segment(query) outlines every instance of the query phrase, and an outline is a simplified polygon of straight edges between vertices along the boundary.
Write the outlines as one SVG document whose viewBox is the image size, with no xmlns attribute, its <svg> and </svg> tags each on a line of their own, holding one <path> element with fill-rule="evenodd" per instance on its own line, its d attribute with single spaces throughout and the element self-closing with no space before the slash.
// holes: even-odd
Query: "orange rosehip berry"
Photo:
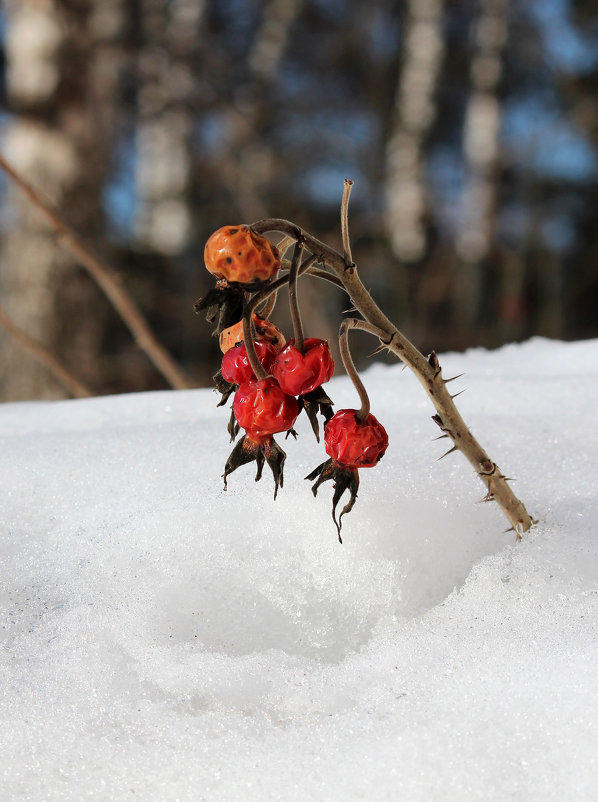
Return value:
<svg viewBox="0 0 598 802">
<path fill-rule="evenodd" d="M 269 342 L 278 350 L 284 346 L 286 341 L 284 336 L 280 329 L 270 321 L 253 314 L 253 320 L 258 338 Z M 225 329 L 220 333 L 219 340 L 221 350 L 224 354 L 237 343 L 243 341 L 243 322 L 241 321 Z"/>
<path fill-rule="evenodd" d="M 273 277 L 280 268 L 280 258 L 278 250 L 268 239 L 256 233 L 247 225 L 222 227 L 212 234 L 206 243 L 204 251 L 204 259 L 207 270 L 219 279 L 242 284 L 253 284 L 266 281 Z"/>
</svg>

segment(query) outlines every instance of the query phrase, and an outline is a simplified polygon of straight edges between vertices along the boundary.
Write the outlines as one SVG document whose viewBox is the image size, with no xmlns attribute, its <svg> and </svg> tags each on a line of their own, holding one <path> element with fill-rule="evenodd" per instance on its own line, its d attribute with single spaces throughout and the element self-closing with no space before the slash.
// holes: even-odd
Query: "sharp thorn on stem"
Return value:
<svg viewBox="0 0 598 802">
<path fill-rule="evenodd" d="M 452 395 L 451 396 L 452 399 L 454 399 L 466 391 L 466 388 Z"/>
<path fill-rule="evenodd" d="M 460 378 L 466 374 L 462 373 L 447 379 L 443 379 L 443 383 L 446 384 Z"/>
<path fill-rule="evenodd" d="M 458 446 L 454 444 L 454 446 L 437 459 L 437 462 L 454 452 L 458 450 Z"/>
<path fill-rule="evenodd" d="M 485 503 L 490 502 L 495 500 L 494 494 L 489 491 L 483 498 L 479 499 L 477 503 Z"/>
</svg>

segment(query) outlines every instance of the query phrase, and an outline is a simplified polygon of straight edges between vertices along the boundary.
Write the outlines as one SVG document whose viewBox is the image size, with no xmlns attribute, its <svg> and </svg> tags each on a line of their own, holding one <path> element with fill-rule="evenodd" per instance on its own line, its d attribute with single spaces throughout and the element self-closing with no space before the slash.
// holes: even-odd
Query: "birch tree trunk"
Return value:
<svg viewBox="0 0 598 802">
<path fill-rule="evenodd" d="M 471 93 L 465 115 L 463 146 L 467 175 L 463 196 L 463 206 L 460 230 L 457 239 L 457 254 L 460 260 L 455 289 L 456 311 L 456 325 L 463 325 L 467 334 L 476 324 L 482 300 L 482 263 L 488 257 L 493 243 L 498 196 L 501 108 L 498 92 L 502 69 L 502 55 L 507 36 L 508 0 L 481 0 L 480 13 L 475 27 L 474 50 L 470 71 L 471 79 Z"/>
<path fill-rule="evenodd" d="M 387 145 L 386 200 L 386 228 L 394 254 L 401 262 L 415 262 L 423 258 L 426 248 L 426 234 L 425 217 L 428 204 L 426 189 L 424 161 L 424 146 L 435 117 L 435 94 L 444 54 L 443 19 L 444 0 L 409 0 L 406 20 L 405 53 L 395 100 L 394 121 Z"/>
<path fill-rule="evenodd" d="M 194 73 L 204 5 L 203 0 L 140 0 L 140 19 L 142 42 L 138 64 L 139 79 L 137 137 L 138 150 L 136 164 L 138 200 L 135 234 L 138 242 L 167 257 L 179 254 L 187 247 L 192 236 L 193 224 L 189 197 L 192 173 L 191 142 L 194 123 L 196 77 Z"/>
<path fill-rule="evenodd" d="M 218 170 L 227 185 L 231 202 L 237 206 L 240 218 L 246 220 L 267 216 L 268 210 L 263 200 L 264 190 L 268 190 L 272 185 L 278 167 L 276 157 L 261 134 L 266 127 L 272 114 L 268 101 L 268 95 L 277 80 L 280 64 L 289 39 L 292 26 L 302 9 L 305 0 L 267 0 L 247 58 L 247 82 L 234 104 L 227 108 L 228 126 L 228 135 L 223 142 L 218 158 Z"/>
<path fill-rule="evenodd" d="M 102 217 L 101 196 L 109 144 L 110 115 L 107 111 L 117 77 L 112 42 L 118 36 L 120 0 L 87 0 L 75 6 L 56 0 L 8 0 L 6 34 L 8 95 L 15 118 L 7 132 L 4 149 L 9 160 L 31 183 L 42 191 L 57 211 L 85 238 L 92 241 L 99 232 Z M 3 303 L 8 313 L 30 336 L 44 344 L 74 374 L 95 388 L 102 383 L 101 358 L 102 321 L 98 312 L 98 290 L 56 242 L 53 233 L 15 187 L 8 187 L 7 205 L 16 211 L 3 242 L 0 280 Z M 0 379 L 0 394 L 4 400 L 64 397 L 64 390 L 43 366 L 4 338 L 0 346 L 3 369 Z"/>
</svg>

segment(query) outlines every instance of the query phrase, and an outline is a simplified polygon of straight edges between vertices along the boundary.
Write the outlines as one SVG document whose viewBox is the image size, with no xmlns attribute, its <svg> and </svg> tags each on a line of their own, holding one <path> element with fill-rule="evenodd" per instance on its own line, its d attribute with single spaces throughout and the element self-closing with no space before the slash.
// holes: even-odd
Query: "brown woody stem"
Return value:
<svg viewBox="0 0 598 802">
<path fill-rule="evenodd" d="M 345 178 L 341 206 L 341 229 L 345 263 L 349 264 L 353 264 L 348 227 L 348 207 L 351 190 L 353 186 L 353 181 Z"/>
<path fill-rule="evenodd" d="M 357 324 L 361 321 L 351 318 L 347 318 L 342 321 L 339 332 L 339 344 L 341 356 L 345 369 L 355 388 L 359 396 L 361 402 L 361 406 L 355 416 L 357 420 L 364 421 L 370 411 L 370 400 L 364 385 L 360 378 L 351 356 L 348 340 L 348 331 L 352 328 L 358 328 Z"/>
<path fill-rule="evenodd" d="M 269 376 L 258 359 L 254 344 L 253 317 L 252 319 L 254 305 L 250 302 L 245 309 L 243 317 L 243 338 L 249 363 L 257 380 L 261 381 Z"/>
<path fill-rule="evenodd" d="M 446 386 L 437 357 L 434 351 L 427 360 L 404 335 L 397 329 L 376 304 L 358 276 L 357 267 L 335 250 L 301 229 L 295 224 L 283 219 L 265 219 L 251 225 L 258 234 L 275 231 L 297 238 L 301 236 L 306 249 L 317 257 L 317 261 L 327 265 L 335 272 L 356 308 L 364 318 L 366 323 L 373 327 L 382 344 L 409 366 L 423 386 L 437 412 L 433 419 L 452 440 L 455 448 L 461 451 L 470 463 L 486 487 L 486 500 L 495 500 L 500 506 L 518 537 L 530 528 L 533 522 L 524 505 L 509 487 L 506 477 L 474 437 L 458 411 Z"/>
<path fill-rule="evenodd" d="M 297 282 L 303 249 L 302 241 L 298 239 L 295 244 L 290 271 L 288 278 L 288 290 L 290 314 L 292 319 L 295 342 L 295 347 L 302 355 L 304 351 L 304 339 L 303 330 L 297 292 Z"/>
</svg>

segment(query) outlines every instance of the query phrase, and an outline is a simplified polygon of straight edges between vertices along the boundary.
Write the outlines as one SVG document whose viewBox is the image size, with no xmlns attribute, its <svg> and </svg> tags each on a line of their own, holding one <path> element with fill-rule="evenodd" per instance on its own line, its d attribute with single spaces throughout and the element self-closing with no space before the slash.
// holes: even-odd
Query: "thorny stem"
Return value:
<svg viewBox="0 0 598 802">
<path fill-rule="evenodd" d="M 28 182 L 0 155 L 0 168 L 17 184 L 54 230 L 60 243 L 88 272 L 102 289 L 133 335 L 138 345 L 146 354 L 155 366 L 175 389 L 185 389 L 194 386 L 190 380 L 176 364 L 170 355 L 157 339 L 151 330 L 141 311 L 122 284 L 122 278 L 91 253 L 71 228 L 67 226 L 50 206 Z"/>
<path fill-rule="evenodd" d="M 275 231 L 294 237 L 302 236 L 305 248 L 317 257 L 317 261 L 327 265 L 335 272 L 356 308 L 368 323 L 382 333 L 381 344 L 409 366 L 425 389 L 437 412 L 433 419 L 441 429 L 452 441 L 455 449 L 460 450 L 472 465 L 487 489 L 485 501 L 497 500 L 518 538 L 531 527 L 533 522 L 525 507 L 509 487 L 505 476 L 474 437 L 458 411 L 446 386 L 449 380 L 443 378 L 437 357 L 434 351 L 427 360 L 415 347 L 391 322 L 377 305 L 359 278 L 356 266 L 348 261 L 337 251 L 301 229 L 289 220 L 271 218 L 259 221 L 250 226 L 259 234 Z"/>
<path fill-rule="evenodd" d="M 302 355 L 304 351 L 304 337 L 300 311 L 297 294 L 297 281 L 303 249 L 303 244 L 299 238 L 295 244 L 291 266 L 288 278 L 288 290 L 290 313 L 292 319 L 295 342 L 295 347 Z"/>
<path fill-rule="evenodd" d="M 348 230 L 348 207 L 351 190 L 353 186 L 353 181 L 345 178 L 341 206 L 341 228 L 345 263 L 352 266 L 353 262 L 351 251 L 350 240 Z"/>
<path fill-rule="evenodd" d="M 342 321 L 339 332 L 339 344 L 341 356 L 346 372 L 351 380 L 359 396 L 361 402 L 361 406 L 355 416 L 358 421 L 363 422 L 370 412 L 370 401 L 366 389 L 359 376 L 351 355 L 348 342 L 348 331 L 352 328 L 358 328 L 359 320 L 351 318 L 347 318 Z"/>
</svg>

